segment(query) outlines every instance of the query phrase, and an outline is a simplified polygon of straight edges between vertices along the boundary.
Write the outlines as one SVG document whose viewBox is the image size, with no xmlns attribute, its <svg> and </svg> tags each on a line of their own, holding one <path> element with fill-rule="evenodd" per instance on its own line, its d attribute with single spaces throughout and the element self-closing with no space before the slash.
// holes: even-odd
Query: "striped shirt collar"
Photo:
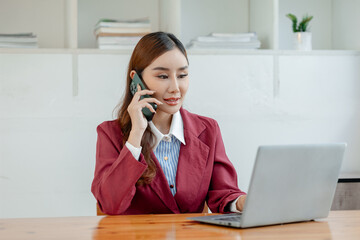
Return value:
<svg viewBox="0 0 360 240">
<path fill-rule="evenodd" d="M 161 140 L 166 139 L 171 139 L 171 135 L 177 138 L 181 143 L 185 145 L 184 133 L 184 129 L 183 122 L 180 112 L 179 111 L 174 114 L 173 115 L 169 133 L 164 135 L 158 130 L 152 121 L 149 122 L 149 127 L 150 125 L 151 130 L 155 136 L 155 143 L 154 150 L 156 149 Z"/>
</svg>

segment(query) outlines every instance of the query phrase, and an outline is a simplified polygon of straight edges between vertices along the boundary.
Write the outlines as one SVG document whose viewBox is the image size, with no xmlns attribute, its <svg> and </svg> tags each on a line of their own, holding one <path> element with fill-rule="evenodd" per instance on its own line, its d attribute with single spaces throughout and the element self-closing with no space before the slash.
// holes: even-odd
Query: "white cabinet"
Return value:
<svg viewBox="0 0 360 240">
<path fill-rule="evenodd" d="M 293 13 L 300 18 L 305 14 L 313 15 L 314 19 L 310 23 L 310 29 L 313 34 L 313 50 L 320 50 L 324 49 L 329 50 L 335 49 L 346 50 L 360 50 L 360 32 L 356 30 L 360 25 L 360 0 L 223 0 L 86 0 L 0 0 L 0 32 L 35 32 L 38 36 L 40 48 L 68 48 L 72 49 L 83 48 L 96 48 L 96 40 L 93 31 L 94 26 L 100 18 L 110 18 L 123 19 L 149 17 L 152 27 L 152 31 L 166 31 L 175 33 L 186 44 L 194 37 L 208 34 L 212 32 L 244 32 L 253 31 L 257 32 L 263 49 L 283 50 L 292 49 L 292 42 L 291 21 L 284 16 L 288 13 Z"/>
<path fill-rule="evenodd" d="M 74 97 L 73 80 L 73 53 L 37 54 L 0 54 L 0 161 L 0 218 L 15 217 L 39 217 L 84 216 L 95 215 L 96 203 L 90 191 L 90 186 L 94 175 L 96 143 L 96 126 L 105 120 L 113 119 L 113 110 L 124 92 L 126 68 L 131 54 L 97 54 L 78 54 L 78 94 Z M 359 89 L 360 69 L 360 56 L 351 53 L 341 54 L 333 52 L 326 55 L 315 52 L 302 56 L 286 53 L 279 53 L 278 60 L 270 54 L 262 54 L 260 50 L 258 54 L 189 54 L 191 69 L 190 87 L 183 106 L 190 111 L 205 116 L 212 117 L 218 121 L 228 156 L 237 170 L 239 187 L 246 191 L 249 184 L 257 147 L 261 145 L 338 142 L 347 142 L 348 145 L 342 167 L 342 172 L 360 172 L 360 127 L 360 93 Z M 277 62 L 279 69 L 273 69 Z"/>
</svg>

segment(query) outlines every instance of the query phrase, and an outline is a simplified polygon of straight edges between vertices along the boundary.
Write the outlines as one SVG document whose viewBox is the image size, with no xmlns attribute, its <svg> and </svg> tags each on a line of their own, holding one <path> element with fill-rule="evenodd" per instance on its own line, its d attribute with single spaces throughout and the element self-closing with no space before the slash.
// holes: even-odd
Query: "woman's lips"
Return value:
<svg viewBox="0 0 360 240">
<path fill-rule="evenodd" d="M 175 106 L 176 105 L 180 102 L 180 98 L 168 98 L 166 99 L 162 99 L 166 102 L 165 103 L 171 106 Z"/>
</svg>

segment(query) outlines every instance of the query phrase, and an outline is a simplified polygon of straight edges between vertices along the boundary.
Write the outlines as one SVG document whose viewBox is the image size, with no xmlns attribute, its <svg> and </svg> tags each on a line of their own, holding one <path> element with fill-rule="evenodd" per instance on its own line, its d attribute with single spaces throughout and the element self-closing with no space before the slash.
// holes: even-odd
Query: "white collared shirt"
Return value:
<svg viewBox="0 0 360 240">
<path fill-rule="evenodd" d="M 153 150 L 155 151 L 161 140 L 168 141 L 170 140 L 172 135 L 176 137 L 183 145 L 186 145 L 184 137 L 184 132 L 183 121 L 180 113 L 179 111 L 174 114 L 173 115 L 170 127 L 170 130 L 168 134 L 162 134 L 156 127 L 152 121 L 148 122 L 151 129 L 155 136 L 155 145 Z"/>
<path fill-rule="evenodd" d="M 182 144 L 186 145 L 184 137 L 184 132 L 183 121 L 180 113 L 179 111 L 174 114 L 173 115 L 169 133 L 164 135 L 158 130 L 152 121 L 149 122 L 149 127 L 150 125 L 151 130 L 155 136 L 155 145 L 153 151 L 155 151 L 158 145 L 163 138 L 167 142 L 170 138 L 171 140 L 171 135 L 175 136 Z M 138 148 L 133 146 L 133 145 L 128 142 L 126 142 L 125 146 L 127 147 L 134 157 L 135 159 L 139 159 L 140 154 L 141 154 L 142 147 Z"/>
</svg>

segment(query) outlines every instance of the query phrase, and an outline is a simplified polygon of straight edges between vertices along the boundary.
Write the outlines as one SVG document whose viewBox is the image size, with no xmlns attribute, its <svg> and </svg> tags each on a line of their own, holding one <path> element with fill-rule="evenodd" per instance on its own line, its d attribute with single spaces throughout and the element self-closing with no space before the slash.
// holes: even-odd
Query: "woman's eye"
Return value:
<svg viewBox="0 0 360 240">
<path fill-rule="evenodd" d="M 159 75 L 158 78 L 162 79 L 166 79 L 167 77 L 167 75 Z"/>
<path fill-rule="evenodd" d="M 187 74 L 182 74 L 178 76 L 180 77 L 178 78 L 184 78 L 189 75 Z"/>
</svg>

